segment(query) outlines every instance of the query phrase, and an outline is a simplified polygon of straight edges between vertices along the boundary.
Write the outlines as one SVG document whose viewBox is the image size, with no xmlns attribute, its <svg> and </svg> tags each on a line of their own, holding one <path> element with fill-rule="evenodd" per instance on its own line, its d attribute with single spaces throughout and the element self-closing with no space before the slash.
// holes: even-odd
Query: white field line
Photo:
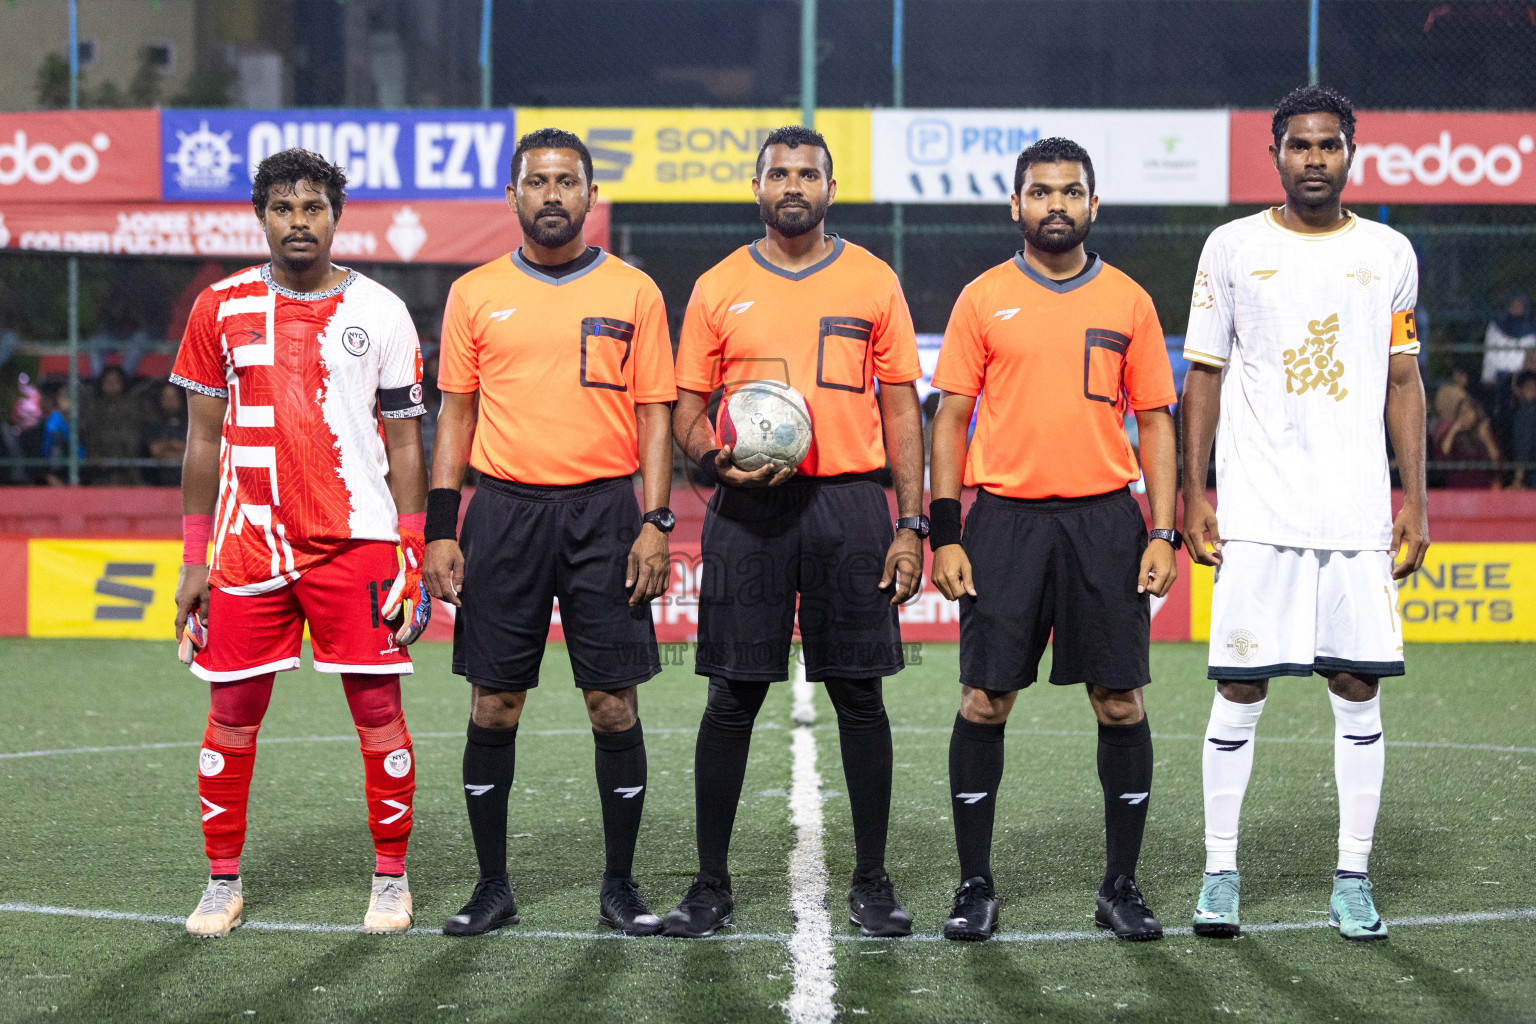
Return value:
<svg viewBox="0 0 1536 1024">
<path fill-rule="evenodd" d="M 0 913 L 8 913 L 136 923 L 183 925 L 183 917 L 12 902 L 0 904 Z M 1531 920 L 1536 921 L 1536 907 L 1513 910 L 1386 918 L 1389 928 L 1434 927 Z M 588 941 L 632 941 L 616 932 L 577 932 L 521 930 L 514 927 L 491 932 L 486 938 Z M 1091 932 L 1062 931 L 1029 933 L 1019 932 L 997 932 L 991 942 L 1041 944 L 1087 940 L 1112 940 L 1110 932 L 1098 930 Z M 308 933 L 361 933 L 361 925 L 247 920 L 240 930 Z M 785 943 L 792 941 L 793 936 L 780 933 L 722 933 L 705 940 L 669 940 L 658 937 L 642 941 Z M 1319 930 L 1330 927 L 1322 918 L 1304 922 L 1269 923 L 1243 926 L 1244 934 Z M 837 942 L 868 943 L 941 943 L 947 941 L 937 934 L 926 933 L 899 939 L 866 938 L 855 934 L 841 934 L 830 937 Z M 415 927 L 406 934 L 415 936 L 442 936 L 438 929 Z M 1179 938 L 1193 934 L 1189 927 L 1167 928 L 1164 935 Z M 974 948 L 972 943 L 955 943 L 961 949 Z"/>
<path fill-rule="evenodd" d="M 793 686 L 792 774 L 789 805 L 795 839 L 789 862 L 790 901 L 795 930 L 788 939 L 793 975 L 791 993 L 783 1005 L 790 1024 L 831 1024 L 836 1016 L 831 924 L 827 903 L 829 884 L 823 849 L 823 800 L 817 762 L 817 743 L 812 729 L 815 719 L 812 685 L 806 679 L 804 666 L 797 658 Z"/>
</svg>

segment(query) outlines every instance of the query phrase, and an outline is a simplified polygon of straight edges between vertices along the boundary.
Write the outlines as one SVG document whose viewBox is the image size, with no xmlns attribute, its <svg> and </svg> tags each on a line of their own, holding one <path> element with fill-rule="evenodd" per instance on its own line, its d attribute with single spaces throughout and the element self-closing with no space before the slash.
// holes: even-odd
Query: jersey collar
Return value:
<svg viewBox="0 0 1536 1024">
<path fill-rule="evenodd" d="M 261 267 L 261 277 L 266 286 L 272 291 L 285 298 L 300 301 L 320 301 L 332 298 L 341 294 L 355 282 L 359 275 L 356 271 L 339 265 L 333 265 L 338 269 L 347 270 L 347 275 L 338 285 L 324 291 L 307 293 L 296 291 L 277 284 L 272 276 L 270 263 Z"/>
<path fill-rule="evenodd" d="M 1103 262 L 1097 253 L 1087 252 L 1088 261 L 1085 269 L 1069 279 L 1059 281 L 1046 277 L 1030 266 L 1024 258 L 1023 251 L 1015 253 L 1013 264 L 1031 280 L 1053 292 L 1060 294 L 1068 293 L 1087 284 L 1097 277 L 1103 266 Z"/>
<path fill-rule="evenodd" d="M 829 235 L 833 242 L 832 252 L 822 260 L 800 271 L 788 271 L 773 264 L 760 254 L 755 242 L 749 243 L 747 248 L 755 262 L 764 270 L 792 281 L 802 280 L 831 265 L 842 254 L 845 244 L 843 239 L 835 234 Z"/>
<path fill-rule="evenodd" d="M 1285 227 L 1279 220 L 1279 208 L 1271 207 L 1263 215 L 1265 221 L 1270 227 L 1286 236 L 1303 240 L 1324 240 L 1334 238 L 1350 231 L 1356 226 L 1357 218 L 1351 211 L 1344 211 L 1347 218 L 1344 224 L 1331 231 L 1323 233 L 1304 233 L 1295 231 Z"/>
<path fill-rule="evenodd" d="M 574 273 L 558 278 L 544 273 L 538 266 L 527 261 L 521 254 L 521 248 L 510 252 L 510 259 L 513 266 L 534 279 L 557 287 L 579 279 L 595 270 L 605 262 L 608 256 L 607 252 L 599 247 L 600 252 L 597 258 L 588 266 Z"/>
</svg>

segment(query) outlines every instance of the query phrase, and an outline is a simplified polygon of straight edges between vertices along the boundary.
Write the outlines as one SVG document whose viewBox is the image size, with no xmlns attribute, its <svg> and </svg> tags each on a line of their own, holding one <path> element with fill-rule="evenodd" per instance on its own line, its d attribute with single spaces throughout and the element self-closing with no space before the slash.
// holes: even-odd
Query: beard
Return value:
<svg viewBox="0 0 1536 1024">
<path fill-rule="evenodd" d="M 829 203 L 824 200 L 819 203 L 810 203 L 803 200 L 784 200 L 773 206 L 766 198 L 759 202 L 760 218 L 766 226 L 784 236 L 791 238 L 800 236 L 820 227 L 825 218 Z"/>
<path fill-rule="evenodd" d="M 1307 191 L 1301 186 L 1312 183 L 1299 177 L 1290 179 L 1284 183 L 1287 200 L 1299 207 L 1308 208 L 1325 207 L 1337 203 L 1348 180 L 1347 173 L 1337 178 L 1330 177 L 1326 179 L 1327 189 L 1319 191 Z"/>
<path fill-rule="evenodd" d="M 1032 227 L 1021 218 L 1020 228 L 1028 245 L 1043 252 L 1057 254 L 1070 251 L 1083 243 L 1091 230 L 1091 219 L 1087 218 L 1080 224 L 1062 215 L 1054 215 L 1046 221 L 1040 222 Z M 1071 228 L 1064 233 L 1048 233 L 1044 228 L 1064 223 Z"/>
<path fill-rule="evenodd" d="M 581 234 L 587 212 L 583 210 L 579 217 L 574 217 L 562 207 L 542 207 L 530 221 L 519 212 L 519 220 L 524 236 L 539 245 L 551 249 L 561 248 L 573 241 Z"/>
</svg>

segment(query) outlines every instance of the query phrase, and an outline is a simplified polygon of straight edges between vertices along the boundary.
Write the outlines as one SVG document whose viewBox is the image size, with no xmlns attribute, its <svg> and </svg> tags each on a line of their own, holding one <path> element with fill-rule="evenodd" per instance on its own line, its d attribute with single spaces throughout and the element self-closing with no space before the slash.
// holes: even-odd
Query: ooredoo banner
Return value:
<svg viewBox="0 0 1536 1024">
<path fill-rule="evenodd" d="M 1357 148 L 1345 197 L 1347 203 L 1536 204 L 1536 112 L 1487 113 L 1358 111 L 1355 138 Z M 1231 200 L 1235 203 L 1271 203 L 1285 200 L 1268 149 L 1272 143 L 1270 111 L 1234 111 L 1231 115 Z"/>
<path fill-rule="evenodd" d="M 206 204 L 0 204 L 0 248 L 101 254 L 266 259 L 270 251 L 250 202 Z M 428 201 L 404 202 L 347 202 L 333 242 L 332 256 L 340 262 L 475 264 L 491 261 L 521 244 L 519 221 L 503 201 Z M 608 204 L 600 203 L 587 215 L 586 238 L 590 244 L 608 246 L 610 217 Z"/>
<path fill-rule="evenodd" d="M 0 203 L 28 202 L 125 201 L 157 200 L 160 196 L 160 114 L 153 110 L 92 110 L 0 114 Z"/>
</svg>

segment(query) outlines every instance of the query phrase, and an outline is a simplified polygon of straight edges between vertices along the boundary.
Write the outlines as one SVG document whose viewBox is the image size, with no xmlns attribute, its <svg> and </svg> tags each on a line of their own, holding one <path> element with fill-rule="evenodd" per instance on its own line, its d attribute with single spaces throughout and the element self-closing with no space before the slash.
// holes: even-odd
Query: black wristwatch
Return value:
<svg viewBox="0 0 1536 1024">
<path fill-rule="evenodd" d="M 930 520 L 925 514 L 898 518 L 895 525 L 898 530 L 907 529 L 915 531 L 921 541 L 930 535 Z"/>
<path fill-rule="evenodd" d="M 672 532 L 676 523 L 675 516 L 670 508 L 664 506 L 646 513 L 642 518 L 644 523 L 649 523 L 665 534 Z"/>
<path fill-rule="evenodd" d="M 1178 531 L 1170 529 L 1154 529 L 1149 532 L 1149 540 L 1162 540 L 1166 542 L 1176 551 L 1182 546 L 1182 536 Z"/>
</svg>

